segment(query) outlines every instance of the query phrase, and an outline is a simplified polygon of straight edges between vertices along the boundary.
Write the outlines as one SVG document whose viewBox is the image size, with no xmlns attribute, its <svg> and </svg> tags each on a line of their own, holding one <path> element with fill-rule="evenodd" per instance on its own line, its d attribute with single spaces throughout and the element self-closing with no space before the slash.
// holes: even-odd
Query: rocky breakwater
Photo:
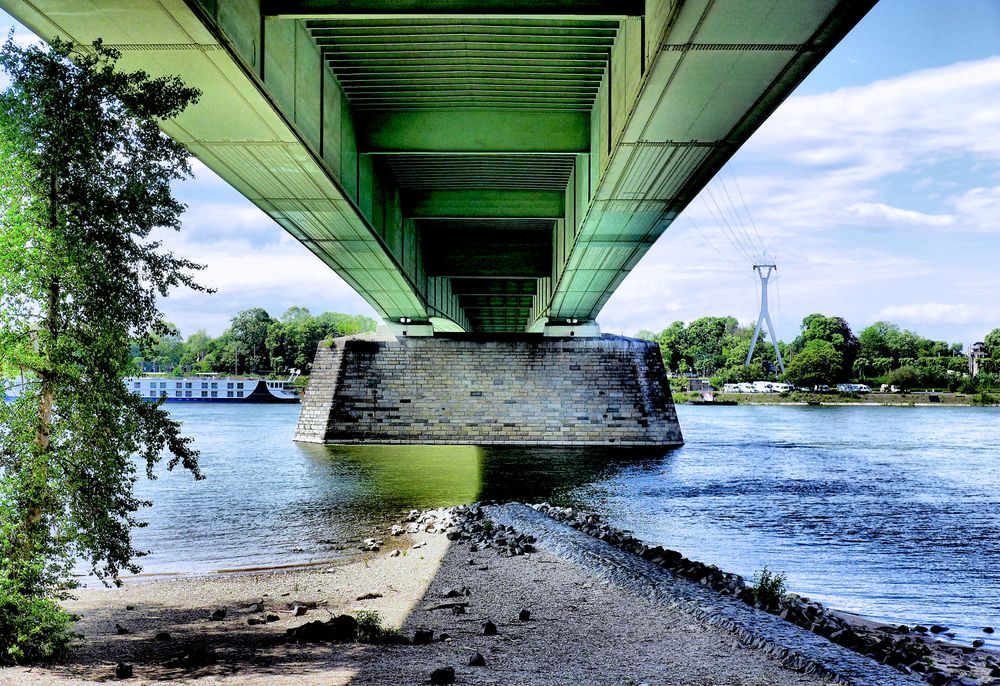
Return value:
<svg viewBox="0 0 1000 686">
<path fill-rule="evenodd" d="M 597 514 L 543 503 L 531 506 L 535 510 L 573 528 L 627 552 L 635 554 L 672 573 L 781 618 L 848 649 L 890 666 L 903 673 L 919 676 L 934 686 L 1000 686 L 1000 660 L 997 655 L 982 648 L 982 640 L 966 646 L 941 641 L 936 637 L 947 634 L 947 628 L 939 626 L 886 626 L 845 615 L 820 603 L 792 593 L 774 595 L 757 585 L 750 584 L 740 575 L 726 572 L 715 566 L 686 558 L 680 552 L 646 544 L 627 532 L 611 526 Z M 473 506 L 466 517 L 469 521 L 456 527 L 472 534 L 481 527 L 481 513 Z"/>
</svg>

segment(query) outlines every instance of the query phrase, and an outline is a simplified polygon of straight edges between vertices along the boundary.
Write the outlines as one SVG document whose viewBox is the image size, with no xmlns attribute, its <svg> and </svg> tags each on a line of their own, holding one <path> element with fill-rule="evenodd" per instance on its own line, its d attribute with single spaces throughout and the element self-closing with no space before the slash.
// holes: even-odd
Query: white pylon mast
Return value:
<svg viewBox="0 0 1000 686">
<path fill-rule="evenodd" d="M 777 359 L 781 373 L 786 372 L 778 345 L 775 332 L 770 317 L 768 307 L 768 283 L 772 271 L 776 271 L 776 264 L 753 264 L 753 269 L 758 272 L 761 282 L 761 307 L 748 354 L 746 359 L 745 366 L 749 367 L 761 331 L 762 323 L 766 321 L 769 334 Z"/>
</svg>

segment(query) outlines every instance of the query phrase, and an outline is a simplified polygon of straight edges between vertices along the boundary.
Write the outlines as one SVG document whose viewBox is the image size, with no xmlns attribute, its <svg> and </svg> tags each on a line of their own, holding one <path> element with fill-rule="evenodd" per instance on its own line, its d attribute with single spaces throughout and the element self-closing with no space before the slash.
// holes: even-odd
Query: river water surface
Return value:
<svg viewBox="0 0 1000 686">
<path fill-rule="evenodd" d="M 934 622 L 951 626 L 964 638 L 986 638 L 995 648 L 1000 642 L 981 633 L 982 626 L 1000 626 L 1000 408 L 791 407 L 787 406 L 677 407 L 687 445 L 671 451 L 584 449 L 507 449 L 460 446 L 316 446 L 291 442 L 299 406 L 167 405 L 198 445 L 206 481 L 196 482 L 184 473 L 163 474 L 154 482 L 141 481 L 137 490 L 155 505 L 142 513 L 150 526 L 135 531 L 135 544 L 153 552 L 142 560 L 147 574 L 187 573 L 326 560 L 353 553 L 362 538 L 377 534 L 388 522 L 409 509 L 493 499 L 550 500 L 597 510 L 644 540 L 677 549 L 685 555 L 749 577 L 764 566 L 787 574 L 789 589 L 874 619 L 896 622 Z"/>
</svg>

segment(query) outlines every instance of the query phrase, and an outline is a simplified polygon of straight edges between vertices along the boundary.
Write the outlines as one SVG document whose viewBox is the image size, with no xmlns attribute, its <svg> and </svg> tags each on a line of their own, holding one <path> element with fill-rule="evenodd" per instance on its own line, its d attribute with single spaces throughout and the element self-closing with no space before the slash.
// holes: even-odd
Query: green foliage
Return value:
<svg viewBox="0 0 1000 686">
<path fill-rule="evenodd" d="M 995 360 L 1000 360 L 1000 328 L 995 328 L 988 333 L 984 338 L 984 351 L 987 356 Z"/>
<path fill-rule="evenodd" d="M 765 607 L 776 607 L 786 592 L 786 575 L 782 573 L 774 573 L 765 565 L 763 569 L 754 575 L 753 580 L 752 592 L 756 601 Z"/>
<path fill-rule="evenodd" d="M 843 368 L 843 355 L 835 349 L 834 345 L 826 341 L 818 340 L 810 340 L 802 351 L 795 355 L 786 368 L 785 379 L 794 385 L 810 388 L 822 384 L 832 384 L 838 381 Z"/>
<path fill-rule="evenodd" d="M 911 390 L 917 387 L 920 383 L 921 375 L 918 369 L 910 365 L 906 365 L 892 371 L 886 376 L 886 383 L 893 385 L 902 390 Z"/>
<path fill-rule="evenodd" d="M 42 583 L 46 565 L 44 561 L 15 564 L 8 557 L 0 566 L 0 665 L 25 664 L 59 657 L 64 653 L 74 636 L 70 629 L 74 618 L 61 607 L 56 599 L 46 594 L 46 584 Z"/>
<path fill-rule="evenodd" d="M 104 581 L 117 581 L 121 571 L 138 571 L 130 528 L 143 525 L 133 516 L 145 503 L 134 496 L 138 457 L 151 478 L 154 466 L 169 452 L 168 470 L 180 464 L 198 477 L 197 454 L 165 411 L 138 398 L 125 387 L 122 378 L 133 370 L 132 342 L 148 350 L 172 334 L 157 307 L 157 299 L 179 285 L 201 290 L 191 273 L 201 267 L 164 250 L 153 232 L 179 229 L 183 205 L 171 196 L 171 184 L 190 175 L 187 151 L 162 133 L 157 124 L 178 114 L 199 95 L 173 77 L 156 78 L 115 68 L 119 54 L 98 42 L 85 52 L 56 39 L 50 48 L 18 48 L 9 38 L 0 51 L 0 63 L 11 83 L 0 95 L 0 379 L 22 378 L 25 384 L 18 400 L 0 405 L 0 573 L 6 595 L 23 599 L 10 617 L 21 628 L 5 636 L 0 653 L 39 657 L 57 651 L 65 624 L 49 602 L 71 586 L 70 560 L 81 559 Z M 35 616 L 37 631 L 23 632 Z"/>
<path fill-rule="evenodd" d="M 972 399 L 972 404 L 982 406 L 994 406 L 1000 404 L 1000 397 L 985 392 L 981 392 Z"/>
<path fill-rule="evenodd" d="M 841 357 L 841 364 L 833 378 L 840 380 L 847 380 L 851 378 L 853 367 L 861 347 L 859 341 L 854 335 L 846 321 L 840 317 L 828 317 L 818 313 L 814 313 L 803 318 L 801 325 L 801 333 L 791 345 L 790 349 L 793 354 L 801 352 L 813 341 L 824 342 L 831 344 L 833 348 Z"/>
<path fill-rule="evenodd" d="M 383 626 L 381 614 L 376 611 L 361 610 L 356 614 L 357 624 L 356 640 L 360 643 L 375 644 L 398 643 L 406 641 L 398 628 Z"/>
</svg>

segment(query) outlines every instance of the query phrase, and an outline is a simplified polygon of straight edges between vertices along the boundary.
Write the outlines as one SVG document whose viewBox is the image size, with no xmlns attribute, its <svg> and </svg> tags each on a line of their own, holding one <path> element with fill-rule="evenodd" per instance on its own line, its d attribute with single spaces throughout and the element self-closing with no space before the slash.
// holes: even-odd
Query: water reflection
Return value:
<svg viewBox="0 0 1000 686">
<path fill-rule="evenodd" d="M 446 506 L 482 501 L 521 500 L 531 502 L 544 500 L 565 501 L 571 492 L 591 482 L 609 477 L 621 469 L 661 469 L 670 449 L 606 448 L 570 448 L 474 446 L 378 445 L 332 446 L 298 443 L 297 448 L 318 465 L 325 466 L 332 480 L 352 479 L 358 481 L 355 506 L 371 512 L 395 513 L 404 509 Z"/>
<path fill-rule="evenodd" d="M 455 446 L 322 446 L 291 441 L 299 408 L 276 406 L 169 406 L 172 415 L 184 422 L 184 432 L 194 438 L 207 480 L 195 483 L 185 474 L 169 474 L 153 482 L 139 481 L 137 494 L 155 504 L 140 514 L 150 526 L 133 531 L 136 546 L 152 553 L 141 561 L 146 573 L 193 572 L 326 560 L 351 553 L 361 539 L 373 535 L 406 510 L 490 500 L 509 499 L 567 501 L 568 495 L 595 481 L 611 478 L 623 469 L 645 471 L 663 469 L 665 451 L 592 448 L 570 449 Z"/>
</svg>

